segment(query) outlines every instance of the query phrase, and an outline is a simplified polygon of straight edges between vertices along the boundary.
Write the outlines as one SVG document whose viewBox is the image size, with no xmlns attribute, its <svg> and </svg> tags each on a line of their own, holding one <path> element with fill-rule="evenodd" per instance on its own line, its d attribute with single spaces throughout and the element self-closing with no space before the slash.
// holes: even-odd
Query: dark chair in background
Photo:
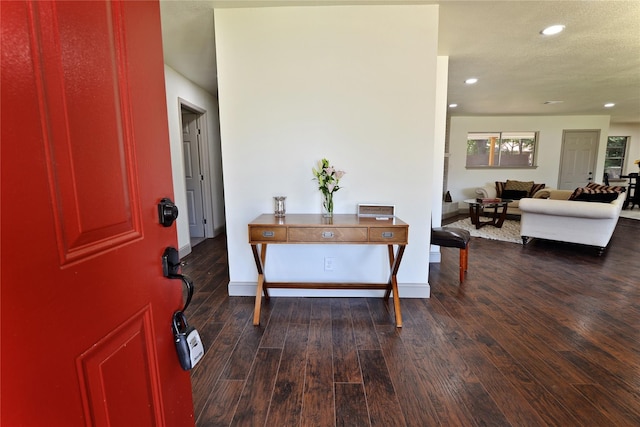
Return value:
<svg viewBox="0 0 640 427">
<path fill-rule="evenodd" d="M 623 210 L 628 208 L 632 209 L 636 205 L 640 207 L 640 193 L 638 190 L 638 183 L 639 173 L 630 173 L 627 175 L 621 177 L 629 179 L 629 184 L 627 190 L 627 196 L 623 205 Z"/>
<path fill-rule="evenodd" d="M 439 227 L 431 229 L 431 244 L 443 247 L 454 247 L 460 249 L 460 284 L 464 281 L 465 276 L 468 266 L 468 253 L 470 242 L 470 232 L 461 228 L 449 227 Z"/>
</svg>

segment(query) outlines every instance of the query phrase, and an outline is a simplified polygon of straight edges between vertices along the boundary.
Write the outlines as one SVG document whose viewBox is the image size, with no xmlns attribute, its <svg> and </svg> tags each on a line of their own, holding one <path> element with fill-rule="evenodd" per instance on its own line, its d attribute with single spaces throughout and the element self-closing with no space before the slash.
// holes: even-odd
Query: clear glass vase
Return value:
<svg viewBox="0 0 640 427">
<path fill-rule="evenodd" d="M 285 203 L 286 197 L 287 196 L 275 196 L 273 197 L 274 201 L 274 213 L 275 217 L 284 217 L 286 213 Z"/>
<path fill-rule="evenodd" d="M 333 217 L 334 207 L 333 197 L 333 193 L 322 193 L 322 213 L 323 217 L 328 218 L 329 218 Z"/>
</svg>

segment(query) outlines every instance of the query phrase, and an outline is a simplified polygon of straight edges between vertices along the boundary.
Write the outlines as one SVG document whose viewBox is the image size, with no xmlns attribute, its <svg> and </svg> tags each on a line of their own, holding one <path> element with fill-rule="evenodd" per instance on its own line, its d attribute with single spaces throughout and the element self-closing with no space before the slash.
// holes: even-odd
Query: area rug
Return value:
<svg viewBox="0 0 640 427">
<path fill-rule="evenodd" d="M 632 219 L 640 220 L 640 209 L 634 208 L 634 209 L 621 210 L 620 216 L 621 217 Z"/>
<path fill-rule="evenodd" d="M 501 229 L 490 225 L 484 226 L 478 230 L 471 222 L 470 218 L 466 218 L 446 225 L 448 227 L 455 227 L 464 229 L 470 232 L 471 236 L 476 237 L 522 244 L 522 240 L 520 234 L 520 222 L 512 220 L 505 220 Z"/>
</svg>

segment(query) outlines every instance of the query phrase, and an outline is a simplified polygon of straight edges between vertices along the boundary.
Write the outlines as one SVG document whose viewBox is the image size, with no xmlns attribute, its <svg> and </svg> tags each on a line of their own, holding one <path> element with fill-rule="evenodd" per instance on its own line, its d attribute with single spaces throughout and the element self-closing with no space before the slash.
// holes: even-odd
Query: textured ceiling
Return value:
<svg viewBox="0 0 640 427">
<path fill-rule="evenodd" d="M 326 1 L 319 0 L 263 1 L 172 0 L 160 2 L 161 8 L 165 63 L 214 95 L 217 91 L 213 18 L 214 8 L 319 5 L 376 4 L 440 4 L 439 54 L 449 56 L 449 75 L 448 102 L 460 105 L 448 112 L 452 115 L 611 115 L 611 121 L 617 123 L 640 123 L 640 1 Z M 566 30 L 557 36 L 543 37 L 538 32 L 545 27 L 557 23 L 566 25 Z M 478 77 L 480 82 L 471 86 L 463 84 L 467 77 Z M 616 106 L 610 109 L 602 108 L 605 102 L 615 102 Z M 564 101 L 546 105 L 545 101 Z"/>
</svg>

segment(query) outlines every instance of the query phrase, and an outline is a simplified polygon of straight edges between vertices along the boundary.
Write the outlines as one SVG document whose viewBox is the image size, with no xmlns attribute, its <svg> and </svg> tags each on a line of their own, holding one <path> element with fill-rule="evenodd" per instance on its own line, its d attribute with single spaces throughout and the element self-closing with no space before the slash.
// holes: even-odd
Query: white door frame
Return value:
<svg viewBox="0 0 640 427">
<path fill-rule="evenodd" d="M 181 133 L 181 145 L 182 143 L 182 131 L 183 127 L 182 116 L 182 112 L 185 110 L 198 116 L 197 119 L 201 132 L 201 154 L 202 172 L 204 179 L 202 183 L 203 187 L 203 213 L 206 220 L 205 228 L 205 238 L 210 238 L 214 237 L 213 204 L 211 182 L 210 156 L 209 151 L 210 151 L 207 124 L 207 111 L 204 109 L 181 98 L 178 98 L 179 106 L 178 110 Z M 183 183 L 185 193 L 186 195 L 186 184 L 184 176 Z"/>
</svg>

